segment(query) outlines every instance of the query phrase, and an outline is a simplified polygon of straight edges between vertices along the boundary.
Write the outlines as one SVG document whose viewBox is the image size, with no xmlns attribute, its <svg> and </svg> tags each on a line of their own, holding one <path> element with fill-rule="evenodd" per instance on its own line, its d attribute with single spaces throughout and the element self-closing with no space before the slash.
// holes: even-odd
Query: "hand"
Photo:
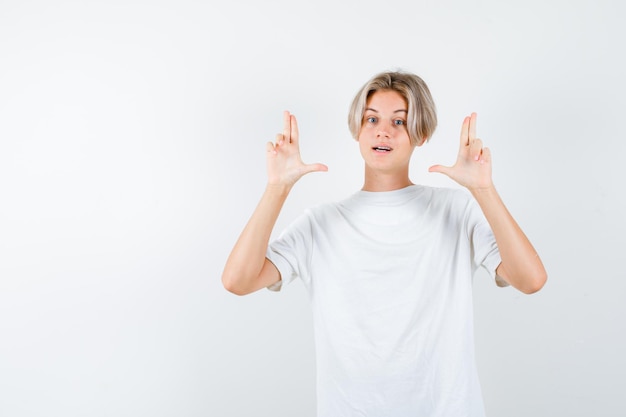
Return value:
<svg viewBox="0 0 626 417">
<path fill-rule="evenodd" d="M 460 138 L 460 147 L 456 163 L 451 167 L 436 165 L 430 167 L 428 172 L 438 172 L 446 175 L 461 185 L 467 188 L 471 191 L 479 191 L 493 187 L 491 171 L 491 155 L 488 148 L 484 148 L 481 140 L 476 137 L 476 113 L 472 113 L 471 115 L 465 118 L 462 126 Z"/>
<path fill-rule="evenodd" d="M 277 135 L 275 143 L 268 142 L 266 146 L 267 152 L 267 160 L 268 184 L 273 185 L 293 186 L 303 175 L 311 172 L 328 171 L 327 166 L 319 163 L 313 164 L 304 164 L 300 156 L 299 145 L 299 137 L 296 117 L 285 110 L 283 133 Z"/>
</svg>

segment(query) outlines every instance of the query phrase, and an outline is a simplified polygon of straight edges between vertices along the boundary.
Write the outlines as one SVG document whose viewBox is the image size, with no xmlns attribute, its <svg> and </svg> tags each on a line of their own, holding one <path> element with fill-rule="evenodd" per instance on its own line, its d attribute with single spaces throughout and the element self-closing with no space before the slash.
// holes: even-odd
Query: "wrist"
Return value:
<svg viewBox="0 0 626 417">
<path fill-rule="evenodd" d="M 497 196 L 498 194 L 493 184 L 483 187 L 479 187 L 469 188 L 470 193 L 477 199 L 484 198 L 488 198 Z"/>
<path fill-rule="evenodd" d="M 282 196 L 284 196 L 288 195 L 293 185 L 267 183 L 265 192 L 272 195 Z"/>
</svg>

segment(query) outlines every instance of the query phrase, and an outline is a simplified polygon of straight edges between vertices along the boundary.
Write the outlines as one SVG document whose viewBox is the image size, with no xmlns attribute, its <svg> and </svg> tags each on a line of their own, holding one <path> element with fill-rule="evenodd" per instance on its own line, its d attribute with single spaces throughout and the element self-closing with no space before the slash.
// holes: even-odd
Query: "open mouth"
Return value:
<svg viewBox="0 0 626 417">
<path fill-rule="evenodd" d="M 372 148 L 372 149 L 377 152 L 389 152 L 393 149 L 391 147 L 385 146 L 376 146 Z"/>
</svg>

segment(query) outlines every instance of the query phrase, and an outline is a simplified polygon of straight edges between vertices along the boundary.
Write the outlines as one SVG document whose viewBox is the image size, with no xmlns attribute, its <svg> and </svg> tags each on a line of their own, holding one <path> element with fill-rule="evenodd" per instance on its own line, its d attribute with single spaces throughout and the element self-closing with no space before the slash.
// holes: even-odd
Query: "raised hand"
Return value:
<svg viewBox="0 0 626 417">
<path fill-rule="evenodd" d="M 328 169 L 326 165 L 318 163 L 312 164 L 304 164 L 301 159 L 299 147 L 299 136 L 297 122 L 295 116 L 286 110 L 283 117 L 284 121 L 283 133 L 277 134 L 276 143 L 268 142 L 266 146 L 267 154 L 268 185 L 282 185 L 291 187 L 304 175 L 311 172 L 327 171 Z"/>
<path fill-rule="evenodd" d="M 489 149 L 483 146 L 482 141 L 476 137 L 476 113 L 472 113 L 471 116 L 465 117 L 462 127 L 460 137 L 460 147 L 457 159 L 455 163 L 452 167 L 436 165 L 430 167 L 428 172 L 438 172 L 446 175 L 461 185 L 467 188 L 471 191 L 478 191 L 489 188 L 493 186 L 492 180 L 491 155 Z"/>
</svg>

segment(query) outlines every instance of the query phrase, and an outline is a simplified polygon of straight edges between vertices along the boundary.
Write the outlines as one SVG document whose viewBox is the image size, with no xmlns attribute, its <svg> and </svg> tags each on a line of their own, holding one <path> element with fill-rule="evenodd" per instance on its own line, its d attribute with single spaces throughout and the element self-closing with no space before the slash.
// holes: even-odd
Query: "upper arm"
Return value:
<svg viewBox="0 0 626 417">
<path fill-rule="evenodd" d="M 232 272 L 229 274 L 224 273 L 222 277 L 222 281 L 226 289 L 230 292 L 237 295 L 246 295 L 278 283 L 281 279 L 280 273 L 276 266 L 265 257 L 260 270 L 257 275 L 243 279 L 232 279 Z"/>
<path fill-rule="evenodd" d="M 254 289 L 252 290 L 254 291 L 271 286 L 278 283 L 281 279 L 281 275 L 277 267 L 266 257 L 263 265 L 260 272 Z"/>
<path fill-rule="evenodd" d="M 496 284 L 500 287 L 506 287 L 510 285 L 509 281 L 508 280 L 508 274 L 505 267 L 504 267 L 503 263 L 500 263 L 496 269 L 496 277 L 495 275 Z"/>
</svg>

